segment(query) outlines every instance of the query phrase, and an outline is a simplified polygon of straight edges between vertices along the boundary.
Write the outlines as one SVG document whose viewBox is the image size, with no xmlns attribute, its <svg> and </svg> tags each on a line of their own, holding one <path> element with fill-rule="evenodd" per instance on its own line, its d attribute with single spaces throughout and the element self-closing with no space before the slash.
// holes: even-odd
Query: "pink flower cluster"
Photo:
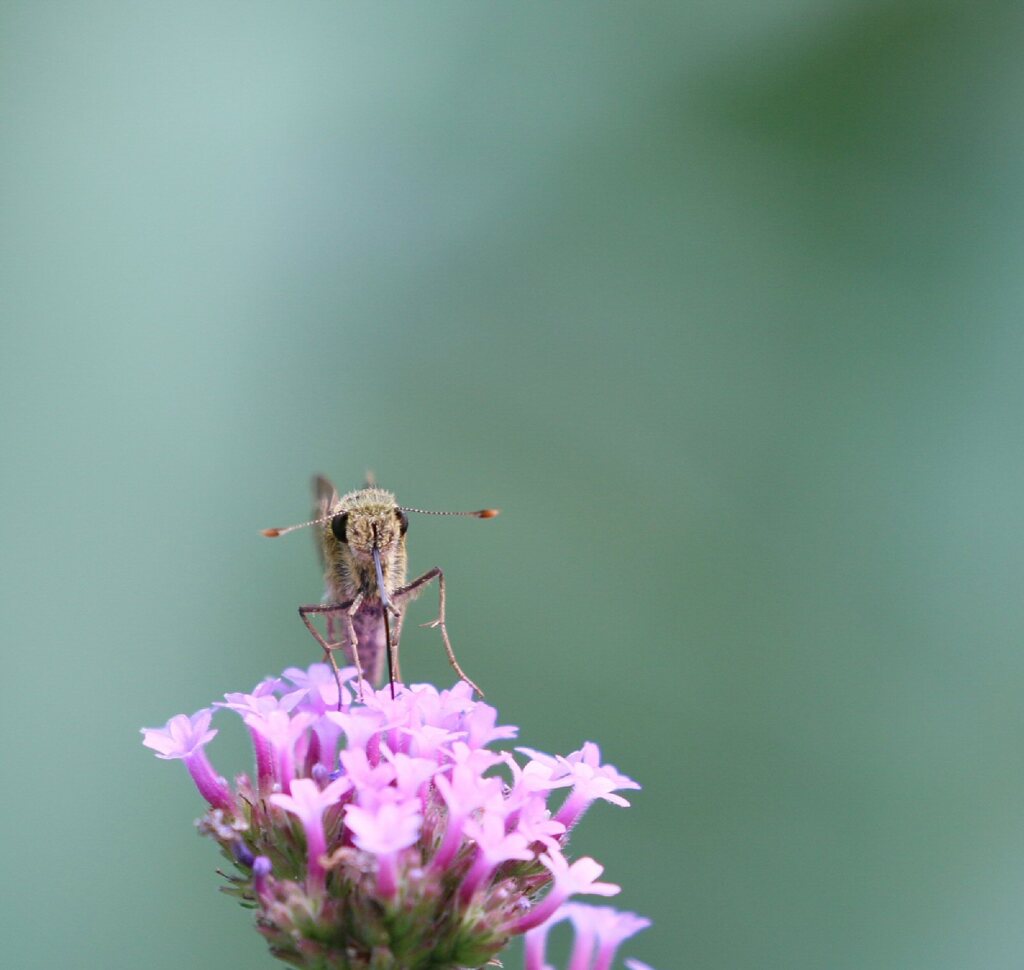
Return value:
<svg viewBox="0 0 1024 970">
<path fill-rule="evenodd" d="M 213 737 L 211 709 L 172 718 L 164 728 L 143 729 L 144 743 L 161 757 L 182 759 L 210 807 L 200 829 L 215 838 L 239 871 L 226 889 L 259 909 L 258 925 L 276 955 L 298 966 L 352 968 L 384 966 L 469 967 L 485 964 L 514 935 L 527 933 L 527 970 L 541 970 L 547 927 L 568 918 L 577 932 L 572 968 L 609 968 L 619 940 L 648 924 L 631 914 L 567 902 L 576 895 L 615 895 L 620 887 L 600 880 L 603 867 L 589 856 L 571 862 L 564 853 L 569 832 L 596 799 L 628 806 L 618 791 L 640 787 L 601 759 L 597 745 L 588 742 L 568 757 L 555 757 L 519 747 L 520 758 L 489 746 L 516 737 L 516 727 L 498 725 L 496 709 L 473 699 L 466 683 L 441 692 L 429 685 L 401 686 L 393 699 L 389 690 L 356 692 L 351 668 L 337 682 L 329 666 L 316 663 L 306 670 L 291 668 L 244 694 L 229 694 L 215 706 L 238 712 L 249 731 L 255 754 L 255 777 L 239 776 L 233 789 L 214 771 L 203 749 Z"/>
</svg>

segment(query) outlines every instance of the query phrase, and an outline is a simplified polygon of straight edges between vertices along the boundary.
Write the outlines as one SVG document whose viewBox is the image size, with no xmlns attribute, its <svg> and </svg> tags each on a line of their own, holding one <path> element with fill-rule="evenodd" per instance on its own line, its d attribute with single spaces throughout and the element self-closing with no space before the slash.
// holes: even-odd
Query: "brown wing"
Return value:
<svg viewBox="0 0 1024 970">
<path fill-rule="evenodd" d="M 313 517 L 320 518 L 326 516 L 329 512 L 339 501 L 339 494 L 331 481 L 324 476 L 318 474 L 312 478 L 312 487 L 314 499 Z"/>
<path fill-rule="evenodd" d="M 313 519 L 319 519 L 324 517 L 339 503 L 339 494 L 329 479 L 322 475 L 318 474 L 313 476 L 312 481 L 313 501 Z M 322 533 L 319 527 L 316 531 L 315 540 L 318 554 L 322 568 L 326 568 L 323 545 L 321 538 Z"/>
</svg>

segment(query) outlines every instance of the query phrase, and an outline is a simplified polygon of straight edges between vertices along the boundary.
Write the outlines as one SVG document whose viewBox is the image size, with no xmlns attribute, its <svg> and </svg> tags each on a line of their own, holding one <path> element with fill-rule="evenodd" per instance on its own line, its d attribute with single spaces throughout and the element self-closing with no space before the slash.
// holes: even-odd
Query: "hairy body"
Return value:
<svg viewBox="0 0 1024 970">
<path fill-rule="evenodd" d="M 326 614 L 328 641 L 341 645 L 345 656 L 375 685 L 381 681 L 387 649 L 383 605 L 372 554 L 375 540 L 379 550 L 385 597 L 393 603 L 395 594 L 405 583 L 407 567 L 406 539 L 407 519 L 398 509 L 395 495 L 382 489 L 369 487 L 339 496 L 333 485 L 322 476 L 314 479 L 315 517 L 324 521 L 318 532 L 325 587 L 322 606 L 350 607 L 361 593 L 362 599 L 352 617 L 351 635 L 341 610 Z M 338 516 L 344 516 L 344 528 L 337 524 Z M 398 629 L 393 638 L 396 655 Z"/>
<path fill-rule="evenodd" d="M 425 585 L 437 579 L 440 611 L 436 620 L 424 625 L 439 628 L 448 659 L 457 674 L 482 696 L 480 688 L 464 674 L 453 653 L 445 624 L 445 586 L 443 573 L 438 566 L 406 584 L 407 557 L 406 553 L 407 511 L 420 511 L 399 507 L 393 494 L 372 485 L 340 495 L 328 479 L 318 475 L 314 480 L 314 525 L 318 526 L 319 545 L 324 572 L 325 593 L 321 604 L 299 607 L 300 616 L 337 672 L 334 653 L 339 648 L 348 662 L 356 667 L 360 681 L 366 678 L 376 685 L 381 681 L 385 659 L 393 694 L 395 681 L 400 679 L 398 648 L 406 606 Z M 322 636 L 310 617 L 324 615 L 328 637 Z M 497 514 L 495 509 L 469 513 L 429 513 L 470 515 L 487 519 Z M 291 530 L 266 530 L 265 534 L 278 535 Z"/>
</svg>

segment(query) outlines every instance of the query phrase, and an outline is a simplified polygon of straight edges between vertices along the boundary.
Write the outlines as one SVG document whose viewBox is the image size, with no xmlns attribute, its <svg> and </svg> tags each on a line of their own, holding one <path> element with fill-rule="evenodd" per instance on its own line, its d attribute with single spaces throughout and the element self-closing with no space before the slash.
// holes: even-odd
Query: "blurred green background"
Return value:
<svg viewBox="0 0 1024 970">
<path fill-rule="evenodd" d="M 294 610 L 322 592 L 309 535 L 267 543 L 257 530 L 306 518 L 312 471 L 354 487 L 368 467 L 406 503 L 432 508 L 502 507 L 495 522 L 415 518 L 410 535 L 412 568 L 446 568 L 452 638 L 461 661 L 528 745 L 564 753 L 594 738 L 610 761 L 645 784 L 628 811 L 597 805 L 573 841 L 624 888 L 615 905 L 651 916 L 656 925 L 623 949 L 659 968 L 1018 968 L 1024 959 L 1024 667 L 1022 223 L 1024 32 L 1017 3 L 726 1 L 715 3 L 0 3 L 3 608 L 2 963 L 14 968 L 274 967 L 246 914 L 217 892 L 216 849 L 191 830 L 201 805 L 181 766 L 155 761 L 137 732 L 317 655 Z M 410 679 L 450 680 L 435 633 L 409 625 L 402 658 Z M 226 774 L 248 767 L 242 735 L 227 721 L 210 754 Z"/>
</svg>

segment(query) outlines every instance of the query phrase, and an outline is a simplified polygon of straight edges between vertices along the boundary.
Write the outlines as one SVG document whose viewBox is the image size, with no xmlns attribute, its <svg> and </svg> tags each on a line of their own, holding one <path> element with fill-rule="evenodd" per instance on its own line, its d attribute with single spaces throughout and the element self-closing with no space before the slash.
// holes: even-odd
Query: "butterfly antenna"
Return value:
<svg viewBox="0 0 1024 970">
<path fill-rule="evenodd" d="M 500 509 L 485 509 L 473 511 L 437 511 L 399 506 L 400 511 L 441 516 L 459 516 L 474 517 L 485 519 L 496 517 L 500 513 Z"/>
<path fill-rule="evenodd" d="M 334 512 L 316 519 L 286 527 L 274 528 L 269 528 L 261 530 L 261 534 L 267 537 L 279 537 L 294 531 L 314 525 L 323 524 L 331 520 L 338 512 L 336 509 Z"/>
</svg>

